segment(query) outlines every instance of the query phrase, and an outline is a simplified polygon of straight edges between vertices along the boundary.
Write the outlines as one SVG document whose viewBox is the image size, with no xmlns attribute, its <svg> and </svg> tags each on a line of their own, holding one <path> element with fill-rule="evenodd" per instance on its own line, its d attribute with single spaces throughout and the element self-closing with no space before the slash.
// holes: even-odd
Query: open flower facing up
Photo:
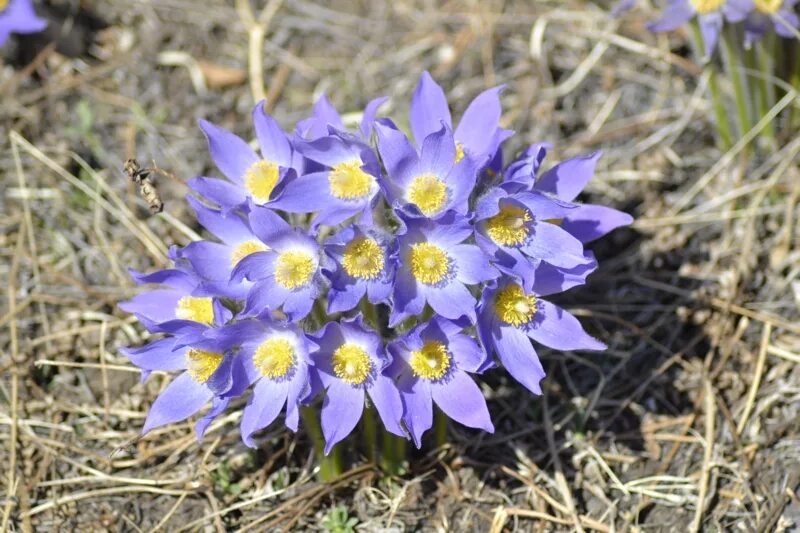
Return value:
<svg viewBox="0 0 800 533">
<path fill-rule="evenodd" d="M 529 288 L 533 282 L 536 269 L 542 261 L 560 269 L 568 270 L 583 267 L 587 274 L 593 266 L 593 259 L 585 256 L 582 243 L 558 225 L 576 206 L 555 200 L 537 191 L 525 191 L 511 194 L 499 187 L 490 190 L 479 199 L 476 211 L 477 242 L 485 252 L 493 257 L 496 267 L 505 272 L 521 277 Z"/>
<path fill-rule="evenodd" d="M 118 304 L 119 308 L 134 315 L 152 332 L 166 332 L 172 334 L 201 334 L 207 328 L 224 324 L 232 317 L 232 313 L 216 298 L 205 294 L 202 288 L 202 279 L 191 273 L 177 269 L 166 269 L 146 275 L 130 270 L 131 274 L 139 284 L 157 284 L 163 287 L 141 293 L 131 299 Z"/>
<path fill-rule="evenodd" d="M 293 321 L 302 319 L 310 312 L 314 302 L 322 290 L 324 281 L 321 270 L 323 265 L 320 247 L 316 240 L 303 231 L 294 229 L 276 214 L 270 210 L 262 207 L 253 207 L 249 216 L 250 226 L 266 247 L 266 251 L 254 251 L 238 262 L 232 273 L 233 282 L 245 279 L 256 282 L 249 290 L 246 304 L 242 317 L 255 316 L 265 309 L 276 310 L 280 308 Z"/>
<path fill-rule="evenodd" d="M 353 216 L 365 214 L 367 223 L 371 221 L 371 209 L 374 205 L 379 191 L 378 179 L 380 175 L 380 165 L 373 149 L 356 138 L 346 134 L 334 132 L 326 136 L 307 142 L 299 142 L 297 147 L 304 157 L 323 166 L 323 170 L 302 176 L 288 183 L 280 199 L 273 204 L 274 208 L 293 213 L 317 213 L 314 219 L 314 225 L 336 225 Z"/>
<path fill-rule="evenodd" d="M 202 287 L 204 292 L 236 299 L 244 299 L 252 286 L 252 282 L 231 280 L 232 271 L 244 258 L 255 252 L 268 251 L 267 247 L 252 230 L 247 219 L 237 212 L 226 212 L 208 208 L 189 196 L 188 200 L 194 209 L 199 223 L 222 242 L 194 241 L 177 252 L 179 258 L 187 260 L 203 280 Z"/>
<path fill-rule="evenodd" d="M 461 333 L 464 327 L 452 321 L 437 318 L 429 322 L 420 324 L 403 336 L 390 344 L 389 351 L 394 359 L 392 371 L 398 378 L 398 384 L 404 408 L 404 421 L 417 447 L 421 447 L 422 434 L 432 426 L 434 403 L 450 418 L 466 426 L 483 430 L 492 433 L 494 429 L 483 394 L 467 372 L 478 372 L 485 361 L 485 353 L 471 337 Z"/>
<path fill-rule="evenodd" d="M 312 338 L 320 347 L 312 356 L 315 365 L 313 372 L 326 392 L 321 412 L 321 425 L 326 444 L 325 453 L 329 452 L 332 446 L 349 435 L 362 416 L 366 394 L 375 407 L 387 431 L 405 438 L 405 432 L 400 425 L 403 409 L 399 393 L 391 377 L 384 374 L 391 361 L 385 352 L 381 338 L 374 332 L 366 329 L 359 314 L 355 319 L 328 323 Z"/>
<path fill-rule="evenodd" d="M 479 308 L 477 328 L 482 344 L 489 354 L 495 353 L 507 371 L 518 381 L 536 395 L 541 393 L 540 382 L 545 374 L 537 354 L 531 343 L 530 338 L 550 348 L 560 350 L 602 350 L 606 348 L 604 344 L 586 333 L 576 318 L 565 310 L 538 297 L 534 291 L 527 291 L 513 278 L 503 278 L 493 287 L 485 289 Z"/>
<path fill-rule="evenodd" d="M 0 0 L 0 45 L 1 47 L 12 33 L 18 33 L 22 34 L 35 33 L 44 30 L 48 24 L 46 20 L 37 17 L 32 4 L 32 0 Z"/>
<path fill-rule="evenodd" d="M 189 184 L 198 193 L 227 210 L 242 206 L 250 199 L 257 205 L 267 205 L 279 197 L 284 184 L 302 170 L 302 158 L 294 150 L 287 135 L 265 111 L 261 101 L 253 110 L 253 121 L 261 151 L 260 157 L 243 139 L 227 131 L 204 120 L 198 121 L 207 138 L 210 152 L 215 164 L 228 180 L 203 177 L 194 178 Z"/>
<path fill-rule="evenodd" d="M 373 304 L 389 303 L 395 272 L 394 250 L 397 246 L 389 244 L 389 235 L 375 230 L 356 226 L 348 226 L 327 240 L 325 244 L 325 251 L 335 262 L 335 269 L 327 273 L 331 281 L 331 287 L 328 297 L 328 313 L 348 311 L 356 307 L 361 299 L 366 295 L 369 302 Z"/>
<path fill-rule="evenodd" d="M 407 220 L 407 232 L 400 237 L 398 257 L 399 261 L 393 297 L 394 305 L 389 323 L 392 327 L 410 316 L 421 315 L 427 302 L 438 315 L 455 320 L 465 315 L 473 324 L 475 321 L 475 298 L 469 290 L 467 285 L 476 285 L 497 277 L 497 272 L 489 261 L 489 257 L 476 245 L 463 242 L 473 234 L 473 229 L 467 220 L 454 212 L 450 212 L 436 222 L 426 219 L 411 218 Z"/>
<path fill-rule="evenodd" d="M 725 21 L 733 23 L 742 21 L 747 14 L 735 2 L 728 0 L 670 0 L 660 19 L 649 24 L 647 28 L 654 32 L 670 31 L 674 30 L 686 23 L 693 17 L 697 16 L 705 47 L 704 54 L 707 59 L 711 56 L 716 46 Z"/>
<path fill-rule="evenodd" d="M 568 160 L 545 171 L 542 166 L 549 145 L 536 143 L 503 169 L 502 143 L 512 132 L 500 128 L 500 86 L 483 92 L 469 106 L 454 131 L 443 90 L 425 72 L 413 96 L 410 119 L 414 142 L 389 118 L 375 118 L 384 97 L 369 102 L 357 131 L 347 131 L 341 116 L 323 95 L 314 106 L 313 116 L 299 122 L 291 138 L 257 105 L 253 117 L 260 148 L 260 157 L 243 139 L 201 120 L 213 160 L 227 179 L 195 178 L 191 187 L 216 207 L 190 197 L 199 223 L 215 237 L 169 251 L 175 267 L 148 275 L 133 273 L 138 282 L 162 285 L 120 304 L 121 309 L 136 314 L 148 329 L 168 336 L 143 347 L 123 351 L 145 376 L 152 371 L 183 371 L 154 403 L 144 430 L 187 418 L 210 402 L 212 407 L 197 424 L 198 435 L 238 397 L 251 390 L 239 429 L 246 446 L 257 447 L 256 432 L 272 424 L 285 410 L 285 426 L 298 430 L 300 409 L 316 449 L 327 453 L 355 429 L 366 407 L 374 406 L 387 432 L 421 444 L 423 434 L 431 427 L 434 403 L 452 420 L 474 429 L 495 430 L 477 376 L 494 369 L 496 357 L 510 375 L 536 394 L 544 372 L 531 340 L 557 350 L 602 349 L 604 344 L 585 333 L 573 315 L 541 298 L 584 284 L 598 263 L 584 245 L 631 221 L 629 216 L 607 207 L 574 202 L 593 175 L 599 154 Z M 364 422 L 365 434 L 375 433 L 371 410 Z M 397 449 L 388 438 L 381 450 Z"/>
<path fill-rule="evenodd" d="M 182 371 L 161 393 L 151 407 L 143 428 L 143 433 L 164 425 L 184 420 L 198 412 L 211 401 L 213 407 L 195 426 L 200 439 L 211 421 L 226 408 L 231 397 L 240 395 L 247 386 L 241 366 L 229 351 L 230 345 L 218 340 L 207 339 L 183 346 L 176 346 L 175 339 L 169 337 L 155 341 L 140 348 L 123 349 L 122 353 L 145 372 L 144 378 L 152 371 Z"/>
<path fill-rule="evenodd" d="M 594 175 L 596 164 L 601 155 L 599 151 L 587 156 L 577 157 L 561 162 L 539 176 L 538 171 L 546 154 L 547 145 L 532 145 L 522 157 L 510 165 L 504 177 L 503 188 L 509 191 L 537 191 L 554 196 L 558 200 L 572 203 L 587 185 Z M 560 218 L 554 221 L 564 230 L 584 244 L 591 242 L 622 226 L 629 225 L 634 219 L 628 214 L 602 205 L 577 203 Z"/>
<path fill-rule="evenodd" d="M 499 122 L 502 112 L 499 97 L 505 86 L 498 86 L 482 92 L 469 104 L 453 134 L 455 145 L 455 162 L 459 162 L 466 156 L 471 157 L 480 169 L 492 159 L 502 143 L 514 133 L 499 127 Z M 430 135 L 440 130 L 443 123 L 452 131 L 452 120 L 446 96 L 443 90 L 426 71 L 422 75 L 413 95 L 410 108 L 410 125 L 416 143 L 421 147 Z"/>
<path fill-rule="evenodd" d="M 274 321 L 268 311 L 253 320 L 246 320 L 222 329 L 219 338 L 229 345 L 240 345 L 238 356 L 241 360 L 247 385 L 255 385 L 249 401 L 244 409 L 241 424 L 242 439 L 249 447 L 257 447 L 252 437 L 255 432 L 270 425 L 286 406 L 285 425 L 296 432 L 299 421 L 299 403 L 310 390 L 309 378 L 310 352 L 319 348 L 295 325 Z"/>
<path fill-rule="evenodd" d="M 419 156 L 416 150 L 402 132 L 387 125 L 377 123 L 376 128 L 379 152 L 387 169 L 388 176 L 385 182 L 385 188 L 389 199 L 393 206 L 409 211 L 411 215 L 439 218 L 451 210 L 465 216 L 468 210 L 468 201 L 475 184 L 477 168 L 472 159 L 463 159 L 456 164 L 456 151 L 452 134 L 447 126 L 443 125 L 424 139 Z"/>
</svg>

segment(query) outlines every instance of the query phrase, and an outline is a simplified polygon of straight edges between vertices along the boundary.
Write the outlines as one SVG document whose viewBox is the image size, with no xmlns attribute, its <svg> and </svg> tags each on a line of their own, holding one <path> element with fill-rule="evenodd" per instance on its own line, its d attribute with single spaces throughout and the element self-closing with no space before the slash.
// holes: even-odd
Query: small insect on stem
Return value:
<svg viewBox="0 0 800 533">
<path fill-rule="evenodd" d="M 125 173 L 131 181 L 138 185 L 140 194 L 148 204 L 151 212 L 155 214 L 163 211 L 163 204 L 152 176 L 159 173 L 168 176 L 170 175 L 156 166 L 145 168 L 141 168 L 136 160 L 131 158 L 126 161 L 123 168 Z"/>
</svg>

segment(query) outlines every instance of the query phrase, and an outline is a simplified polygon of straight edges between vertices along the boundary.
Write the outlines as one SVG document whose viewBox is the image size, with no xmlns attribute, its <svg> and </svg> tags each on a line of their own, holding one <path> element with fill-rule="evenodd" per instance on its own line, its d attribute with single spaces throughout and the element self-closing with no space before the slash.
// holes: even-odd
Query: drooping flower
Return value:
<svg viewBox="0 0 800 533">
<path fill-rule="evenodd" d="M 452 133 L 446 125 L 442 124 L 440 128 L 426 137 L 422 143 L 420 155 L 402 132 L 387 125 L 378 123 L 375 128 L 377 133 L 378 148 L 388 173 L 385 183 L 388 199 L 397 208 L 409 211 L 411 215 L 437 218 L 452 210 L 462 215 L 466 215 L 468 210 L 468 201 L 475 184 L 477 170 L 475 162 L 470 158 L 462 159 L 456 164 L 456 151 Z"/>
<path fill-rule="evenodd" d="M 165 332 L 173 334 L 201 334 L 207 328 L 224 324 L 232 317 L 232 313 L 222 305 L 218 298 L 208 295 L 202 288 L 202 280 L 194 274 L 178 269 L 165 269 L 146 275 L 130 270 L 132 277 L 140 284 L 158 284 L 164 287 L 140 293 L 129 300 L 118 303 L 119 308 L 134 315 L 152 332 Z"/>
<path fill-rule="evenodd" d="M 371 221 L 371 208 L 375 205 L 379 191 L 380 164 L 372 148 L 354 136 L 334 131 L 328 135 L 309 142 L 298 141 L 297 147 L 304 157 L 323 166 L 323 170 L 304 175 L 287 183 L 282 195 L 272 206 L 291 213 L 316 213 L 312 225 L 336 225 L 351 217 L 363 214 Z"/>
<path fill-rule="evenodd" d="M 499 127 L 499 122 L 502 112 L 499 97 L 505 86 L 499 86 L 487 90 L 478 95 L 468 106 L 454 131 L 455 151 L 455 161 L 459 162 L 466 156 L 472 158 L 480 169 L 494 157 L 500 146 L 513 132 Z M 443 90 L 426 71 L 422 75 L 412 97 L 410 109 L 410 124 L 415 141 L 421 147 L 428 136 L 440 130 L 443 122 L 452 131 L 452 120 L 447 100 Z"/>
<path fill-rule="evenodd" d="M 732 23 L 740 22 L 747 15 L 735 3 L 729 0 L 669 0 L 669 4 L 665 9 L 660 19 L 648 24 L 648 29 L 655 32 L 672 31 L 689 21 L 692 17 L 697 16 L 705 48 L 704 53 L 706 58 L 710 57 L 715 49 L 725 20 Z"/>
<path fill-rule="evenodd" d="M 515 278 L 505 277 L 485 289 L 479 306 L 477 328 L 480 340 L 488 354 L 495 353 L 509 374 L 536 395 L 541 393 L 540 382 L 545 374 L 538 356 L 529 339 L 531 339 L 550 348 L 560 350 L 602 350 L 606 348 L 604 344 L 586 333 L 576 318 L 565 310 L 537 296 L 535 283 L 532 290 L 526 290 Z"/>
<path fill-rule="evenodd" d="M 250 289 L 242 316 L 255 316 L 265 309 L 276 310 L 281 308 L 291 321 L 301 320 L 309 313 L 324 284 L 324 278 L 320 269 L 326 264 L 317 241 L 300 229 L 294 229 L 270 209 L 253 205 L 249 215 L 250 227 L 268 249 L 251 253 L 239 261 L 233 270 L 231 279 L 235 282 L 244 279 L 256 282 Z"/>
<path fill-rule="evenodd" d="M 261 152 L 261 157 L 240 137 L 204 120 L 200 120 L 199 124 L 207 138 L 211 157 L 219 169 L 228 180 L 200 177 L 190 180 L 189 185 L 202 196 L 227 210 L 242 206 L 250 199 L 257 205 L 268 205 L 280 196 L 284 184 L 302 171 L 302 158 L 294 149 L 288 137 L 273 118 L 266 114 L 262 101 L 254 108 L 252 116 Z"/>
<path fill-rule="evenodd" d="M 171 372 L 182 371 L 161 393 L 151 407 L 142 430 L 143 435 L 154 428 L 184 420 L 198 412 L 211 401 L 212 406 L 208 413 L 198 421 L 194 428 L 201 439 L 207 427 L 227 406 L 231 398 L 241 395 L 247 385 L 242 366 L 235 355 L 228 352 L 231 346 L 217 339 L 199 340 L 191 345 L 176 346 L 175 338 L 167 337 L 138 348 L 124 348 L 120 351 L 129 358 L 133 364 L 142 369 L 146 375 L 155 370 Z"/>
<path fill-rule="evenodd" d="M 38 32 L 44 30 L 48 24 L 46 20 L 37 16 L 33 8 L 32 0 L 0 0 L 0 45 L 1 47 L 12 33 L 26 34 Z"/>
<path fill-rule="evenodd" d="M 432 426 L 433 402 L 449 417 L 463 425 L 493 433 L 494 429 L 483 394 L 467 372 L 477 373 L 485 362 L 486 355 L 472 338 L 462 333 L 463 325 L 441 318 L 436 318 L 428 322 L 420 324 L 400 338 L 391 343 L 388 348 L 393 358 L 392 372 L 398 377 L 398 384 L 404 408 L 404 421 L 412 436 L 417 447 L 421 447 L 422 434 Z"/>
<path fill-rule="evenodd" d="M 326 455 L 335 444 L 348 436 L 360 419 L 364 408 L 365 395 L 369 396 L 387 431 L 402 437 L 406 436 L 400 424 L 403 413 L 402 401 L 392 378 L 383 373 L 392 362 L 385 351 L 381 339 L 376 333 L 365 328 L 360 315 L 353 319 L 327 323 L 312 339 L 319 345 L 319 349 L 311 355 L 315 365 L 311 371 L 325 391 L 321 414 L 321 427 L 326 442 L 325 451 Z"/>
<path fill-rule="evenodd" d="M 547 145 L 539 144 L 530 146 L 517 161 L 510 165 L 504 177 L 503 188 L 509 191 L 539 191 L 552 195 L 560 201 L 572 203 L 583 190 L 594 175 L 596 164 L 602 153 L 598 151 L 588 156 L 578 157 L 566 160 L 556 165 L 539 176 L 538 171 L 545 156 Z M 557 221 L 561 228 L 585 244 L 604 236 L 616 228 L 630 224 L 634 220 L 629 214 L 601 205 L 576 203 L 574 209 L 570 209 L 563 218 Z"/>
<path fill-rule="evenodd" d="M 500 186 L 489 191 L 478 200 L 476 211 L 476 239 L 481 248 L 492 257 L 497 268 L 504 272 L 518 276 L 524 280 L 527 288 L 534 282 L 536 268 L 542 261 L 565 271 L 577 268 L 587 273 L 594 269 L 593 258 L 586 256 L 581 242 L 558 225 L 577 206 L 568 203 L 555 200 L 537 191 L 525 191 L 509 193 Z"/>
<path fill-rule="evenodd" d="M 327 274 L 331 281 L 331 286 L 328 296 L 328 313 L 348 311 L 356 307 L 364 296 L 373 304 L 388 303 L 391 295 L 395 270 L 395 260 L 393 256 L 397 245 L 390 245 L 390 236 L 373 229 L 353 225 L 345 228 L 327 240 L 325 244 L 325 251 L 334 260 L 336 267 Z"/>
<path fill-rule="evenodd" d="M 299 419 L 299 403 L 310 390 L 308 368 L 311 363 L 309 352 L 319 348 L 296 325 L 274 321 L 269 311 L 265 311 L 255 319 L 242 321 L 221 330 L 220 338 L 227 343 L 241 347 L 238 355 L 241 359 L 248 386 L 255 384 L 250 398 L 244 409 L 241 424 L 241 437 L 248 447 L 257 447 L 252 435 L 257 431 L 270 425 L 286 406 L 285 425 L 293 431 L 297 431 Z"/>
<path fill-rule="evenodd" d="M 473 228 L 466 219 L 451 211 L 437 221 L 420 218 L 407 218 L 407 232 L 399 238 L 398 268 L 395 282 L 392 313 L 389 322 L 391 328 L 408 317 L 421 314 L 427 302 L 438 315 L 455 320 L 465 315 L 473 324 L 475 319 L 475 298 L 466 286 L 476 285 L 496 277 L 497 273 L 490 263 L 487 255 L 476 245 L 463 242 L 473 234 Z"/>
</svg>

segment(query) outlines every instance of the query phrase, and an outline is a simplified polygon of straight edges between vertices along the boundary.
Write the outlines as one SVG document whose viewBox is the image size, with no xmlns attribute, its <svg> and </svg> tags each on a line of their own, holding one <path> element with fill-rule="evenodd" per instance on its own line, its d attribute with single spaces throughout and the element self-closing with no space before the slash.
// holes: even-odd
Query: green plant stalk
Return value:
<svg viewBox="0 0 800 533">
<path fill-rule="evenodd" d="M 768 111 L 772 108 L 772 103 L 769 102 L 770 84 L 769 79 L 774 75 L 770 67 L 771 62 L 763 50 L 762 42 L 754 44 L 754 48 L 746 51 L 745 58 L 748 69 L 754 72 L 760 73 L 756 76 L 756 88 L 754 96 L 758 118 L 759 119 L 766 115 Z M 774 144 L 775 138 L 775 128 L 773 123 L 769 123 L 760 134 Z"/>
<path fill-rule="evenodd" d="M 435 442 L 437 447 L 443 447 L 447 442 L 448 418 L 438 407 L 435 412 L 434 427 Z"/>
<path fill-rule="evenodd" d="M 717 78 L 717 72 L 712 65 L 707 64 L 703 67 L 708 70 L 709 80 L 709 87 L 711 95 L 713 110 L 715 115 L 717 132 L 719 141 L 720 149 L 726 151 L 732 147 L 732 135 L 724 100 L 719 85 Z M 704 40 L 696 18 L 691 24 L 695 47 L 695 52 L 698 57 L 702 57 L 704 46 Z"/>
<path fill-rule="evenodd" d="M 377 428 L 374 408 L 370 407 L 365 409 L 363 416 L 363 436 L 365 451 L 368 461 L 374 463 L 376 462 L 378 445 L 377 438 Z"/>
<path fill-rule="evenodd" d="M 316 410 L 309 406 L 301 406 L 301 413 L 306 429 L 312 441 L 317 459 L 320 466 L 319 476 L 321 481 L 328 482 L 333 480 L 342 474 L 342 470 L 341 445 L 335 445 L 327 457 L 324 452 L 325 446 L 324 437 L 322 433 L 318 414 Z"/>
<path fill-rule="evenodd" d="M 382 447 L 380 464 L 383 471 L 390 474 L 395 475 L 400 472 L 402 465 L 402 456 L 399 456 L 395 440 L 399 438 L 384 430 L 382 438 Z"/>
<path fill-rule="evenodd" d="M 789 69 L 788 81 L 796 91 L 800 92 L 800 46 L 797 41 L 792 41 L 790 51 L 790 58 L 791 63 Z M 800 114 L 795 104 L 790 107 L 789 123 L 789 131 L 796 131 L 800 126 Z"/>
<path fill-rule="evenodd" d="M 726 28 L 728 31 L 723 31 L 722 40 L 722 45 L 723 57 L 725 69 L 732 83 L 737 112 L 740 137 L 752 128 L 752 124 L 751 115 L 748 104 L 748 87 L 742 74 L 741 61 L 743 55 L 738 47 L 737 38 L 733 33 L 733 28 Z"/>
</svg>

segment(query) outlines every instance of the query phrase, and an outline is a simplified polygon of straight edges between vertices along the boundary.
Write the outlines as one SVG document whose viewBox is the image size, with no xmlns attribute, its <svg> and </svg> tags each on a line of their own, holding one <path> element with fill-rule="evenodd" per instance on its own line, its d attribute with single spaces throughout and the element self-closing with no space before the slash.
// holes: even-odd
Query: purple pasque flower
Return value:
<svg viewBox="0 0 800 533">
<path fill-rule="evenodd" d="M 464 325 L 438 317 L 426 323 L 419 324 L 403 336 L 390 344 L 388 349 L 393 358 L 392 371 L 398 378 L 398 385 L 404 408 L 404 421 L 417 447 L 421 447 L 422 434 L 432 426 L 433 402 L 448 416 L 463 425 L 493 433 L 494 429 L 483 394 L 467 372 L 479 372 L 487 356 L 474 340 L 461 332 Z"/>
<path fill-rule="evenodd" d="M 247 380 L 239 356 L 230 352 L 231 344 L 222 339 L 198 339 L 190 345 L 178 345 L 173 337 L 167 337 L 138 348 L 123 348 L 119 350 L 144 372 L 143 379 L 154 370 L 171 372 L 182 371 L 161 393 L 151 407 L 142 430 L 143 435 L 155 428 L 171 423 L 182 421 L 201 410 L 208 402 L 212 401 L 212 408 L 196 423 L 195 430 L 201 439 L 208 426 L 227 406 L 231 398 L 241 395 L 247 387 Z"/>
<path fill-rule="evenodd" d="M 341 116 L 323 93 L 314 106 L 312 112 L 312 116 L 299 122 L 295 132 L 301 139 L 313 140 L 330 135 L 330 129 L 332 128 L 340 132 L 348 132 Z M 378 109 L 387 101 L 389 97 L 379 97 L 368 102 L 364 110 L 357 134 L 362 142 L 369 143 L 371 138 L 372 128 Z"/>
<path fill-rule="evenodd" d="M 229 321 L 233 314 L 216 298 L 203 290 L 203 280 L 194 274 L 181 269 L 166 269 L 145 275 L 132 270 L 128 270 L 138 284 L 160 284 L 161 288 L 143 292 L 126 301 L 121 302 L 117 305 L 126 312 L 135 314 L 150 332 L 164 332 L 177 335 L 201 334 L 210 327 L 219 326 Z"/>
<path fill-rule="evenodd" d="M 329 135 L 310 141 L 297 140 L 297 149 L 308 159 L 323 166 L 322 170 L 301 176 L 287 183 L 282 195 L 271 206 L 292 213 L 317 213 L 313 221 L 314 226 L 323 225 L 333 226 L 340 223 L 351 217 L 364 213 L 371 221 L 371 210 L 377 200 L 379 191 L 380 164 L 372 148 L 354 136 L 331 129 Z"/>
<path fill-rule="evenodd" d="M 295 325 L 273 320 L 270 311 L 265 311 L 254 319 L 241 321 L 220 330 L 219 338 L 229 344 L 241 347 L 238 355 L 241 359 L 247 385 L 255 384 L 251 397 L 244 409 L 241 424 L 241 433 L 244 443 L 250 447 L 258 446 L 251 436 L 257 431 L 270 425 L 286 405 L 285 425 L 293 431 L 297 431 L 299 419 L 298 403 L 310 391 L 308 367 L 312 364 L 309 353 L 319 348 Z"/>
<path fill-rule="evenodd" d="M 264 309 L 277 310 L 281 308 L 291 321 L 297 321 L 308 315 L 316 298 L 320 294 L 325 280 L 320 269 L 327 264 L 316 240 L 301 230 L 296 230 L 270 209 L 253 205 L 248 217 L 251 229 L 267 247 L 267 251 L 256 251 L 241 259 L 233 269 L 231 280 L 235 282 L 245 279 L 256 282 L 248 291 L 243 317 L 259 315 Z"/>
<path fill-rule="evenodd" d="M 488 256 L 476 245 L 463 242 L 473 235 L 473 228 L 466 219 L 451 211 L 437 221 L 421 218 L 406 218 L 407 230 L 399 239 L 398 266 L 393 294 L 394 305 L 388 324 L 393 327 L 410 316 L 422 314 L 426 303 L 438 314 L 446 318 L 455 319 L 465 316 L 473 323 L 475 322 L 475 298 L 466 286 L 476 285 L 495 278 L 498 274 L 494 267 L 490 265 Z"/>
<path fill-rule="evenodd" d="M 395 270 L 394 252 L 396 248 L 396 244 L 390 244 L 390 237 L 376 229 L 351 224 L 326 240 L 324 247 L 326 253 L 335 263 L 334 269 L 326 273 L 332 283 L 328 295 L 328 313 L 349 311 L 357 306 L 362 298 L 366 295 L 369 302 L 373 304 L 388 303 L 391 295 Z"/>
<path fill-rule="evenodd" d="M 476 240 L 479 246 L 492 257 L 497 268 L 506 273 L 518 276 L 524 280 L 526 287 L 530 287 L 534 281 L 536 268 L 541 261 L 566 271 L 577 268 L 589 273 L 595 266 L 592 257 L 586 256 L 581 242 L 559 226 L 557 222 L 565 218 L 576 205 L 553 199 L 538 191 L 525 191 L 510 193 L 500 186 L 490 190 L 478 200 L 476 208 Z"/>
<path fill-rule="evenodd" d="M 514 133 L 499 127 L 499 122 L 502 111 L 499 95 L 506 86 L 499 86 L 487 90 L 478 95 L 468 106 L 454 131 L 455 151 L 455 161 L 459 162 L 466 155 L 473 159 L 479 168 L 484 166 L 495 155 L 501 144 Z M 410 123 L 412 132 L 417 145 L 421 146 L 429 135 L 439 131 L 443 122 L 452 131 L 452 120 L 446 96 L 442 88 L 433 79 L 427 71 L 424 71 L 412 97 L 410 109 Z"/>
<path fill-rule="evenodd" d="M 207 199 L 228 210 L 241 206 L 250 198 L 256 205 L 267 205 L 280 196 L 284 183 L 302 171 L 302 159 L 294 149 L 289 138 L 273 118 L 264 111 L 264 102 L 258 102 L 253 111 L 253 121 L 261 152 L 261 157 L 240 137 L 204 120 L 198 122 L 207 138 L 211 156 L 219 170 L 224 174 L 227 180 L 203 177 L 193 178 L 189 183 L 190 187 Z"/>
<path fill-rule="evenodd" d="M 578 195 L 583 190 L 594 175 L 596 164 L 603 152 L 598 151 L 590 155 L 572 158 L 561 162 L 539 176 L 538 172 L 549 145 L 537 143 L 524 152 L 521 157 L 509 166 L 505 174 L 502 186 L 505 190 L 512 191 L 526 190 L 543 192 L 565 202 L 573 202 Z M 602 237 L 617 228 L 631 223 L 634 219 L 628 214 L 609 207 L 593 204 L 572 204 L 576 207 L 570 210 L 566 216 L 558 222 L 561 228 L 585 244 Z"/>
<path fill-rule="evenodd" d="M 795 11 L 797 0 L 728 0 L 747 14 L 744 25 L 745 31 L 745 47 L 750 48 L 752 44 L 761 40 L 769 31 L 771 26 L 779 36 L 786 38 L 794 38 L 800 25 L 800 19 Z"/>
<path fill-rule="evenodd" d="M 505 277 L 485 288 L 478 310 L 477 331 L 482 344 L 490 356 L 494 352 L 510 374 L 534 394 L 541 394 L 539 383 L 545 374 L 537 354 L 531 343 L 530 338 L 550 348 L 560 350 L 604 350 L 607 346 L 586 333 L 576 318 L 565 310 L 539 297 L 536 282 L 531 290 L 526 290 L 516 278 Z"/>
<path fill-rule="evenodd" d="M 233 270 L 240 261 L 252 253 L 266 251 L 268 248 L 251 229 L 248 220 L 237 211 L 222 211 L 209 208 L 190 196 L 186 198 L 194 209 L 199 223 L 222 242 L 216 242 L 204 240 L 192 242 L 178 252 L 178 257 L 189 262 L 193 271 L 203 279 L 201 286 L 205 292 L 239 300 L 244 300 L 253 284 L 246 280 L 231 281 L 231 275 Z"/>
<path fill-rule="evenodd" d="M 705 48 L 704 52 L 706 60 L 711 56 L 716 46 L 725 19 L 732 23 L 740 22 L 747 15 L 735 3 L 729 0 L 669 0 L 669 3 L 662 14 L 661 18 L 649 24 L 648 29 L 655 32 L 671 31 L 676 29 L 696 15 L 700 26 Z"/>
<path fill-rule="evenodd" d="M 16 33 L 25 34 L 38 32 L 44 30 L 48 23 L 46 20 L 36 16 L 31 0 L 0 0 L 0 45 L 1 47 L 12 33 Z"/>
<path fill-rule="evenodd" d="M 407 436 L 400 424 L 403 413 L 402 401 L 392 378 L 383 373 L 392 362 L 384 348 L 380 336 L 365 327 L 359 314 L 354 319 L 328 323 L 311 338 L 320 346 L 311 356 L 315 366 L 310 370 L 326 392 L 321 412 L 321 428 L 326 441 L 325 454 L 329 453 L 334 445 L 348 436 L 360 419 L 364 408 L 365 395 L 369 396 L 387 431 L 402 437 Z"/>
<path fill-rule="evenodd" d="M 437 218 L 452 210 L 462 215 L 467 215 L 469 197 L 475 185 L 477 170 L 475 162 L 470 158 L 463 158 L 456 163 L 456 151 L 452 133 L 447 125 L 440 124 L 440 128 L 426 137 L 422 143 L 419 155 L 405 135 L 387 123 L 376 123 L 375 129 L 377 134 L 378 148 L 389 175 L 384 181 L 384 187 L 391 203 L 398 208 L 408 211 L 411 215 Z"/>
</svg>

